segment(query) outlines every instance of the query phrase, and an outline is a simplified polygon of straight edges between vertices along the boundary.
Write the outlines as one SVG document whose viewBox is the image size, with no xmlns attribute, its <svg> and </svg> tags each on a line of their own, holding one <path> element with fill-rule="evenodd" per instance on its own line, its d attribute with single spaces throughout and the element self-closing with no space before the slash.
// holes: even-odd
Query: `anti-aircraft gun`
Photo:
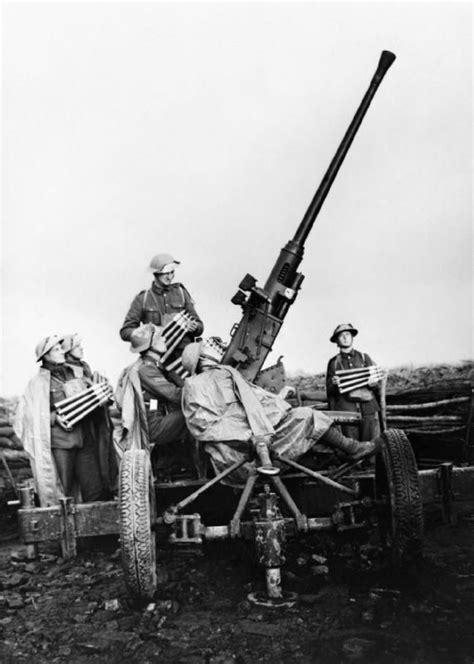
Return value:
<svg viewBox="0 0 474 664">
<path fill-rule="evenodd" d="M 353 119 L 344 136 L 297 230 L 295 236 L 283 248 L 263 288 L 259 287 L 255 278 L 248 273 L 239 284 L 239 289 L 231 301 L 235 304 L 242 306 L 243 314 L 240 323 L 236 324 L 231 333 L 231 341 L 221 362 L 236 367 L 247 380 L 259 382 L 259 373 L 267 356 L 271 350 L 290 307 L 294 302 L 305 276 L 297 270 L 303 258 L 305 242 L 343 161 L 373 98 L 384 76 L 395 59 L 395 54 L 383 50 L 377 69 Z M 274 385 L 275 391 L 282 386 Z M 274 382 L 278 384 L 278 378 L 273 378 Z"/>
<path fill-rule="evenodd" d="M 292 606 L 296 600 L 295 594 L 282 592 L 280 569 L 285 562 L 285 544 L 287 539 L 303 535 L 367 529 L 377 522 L 382 545 L 396 569 L 417 562 L 423 540 L 423 505 L 441 505 L 444 519 L 453 522 L 455 515 L 455 501 L 472 500 L 474 467 L 456 467 L 447 462 L 438 468 L 418 470 L 411 445 L 403 431 L 388 428 L 382 435 L 382 445 L 373 472 L 357 471 L 357 462 L 328 467 L 325 460 L 320 467 L 315 454 L 311 468 L 282 455 L 277 460 L 279 466 L 292 469 L 288 474 L 270 474 L 263 464 L 249 469 L 244 487 L 226 486 L 226 479 L 248 460 L 244 457 L 219 472 L 200 468 L 184 478 L 180 472 L 165 478 L 154 477 L 149 449 L 133 445 L 123 453 L 120 471 L 118 500 L 78 504 L 70 497 L 62 498 L 59 505 L 36 508 L 33 487 L 21 487 L 19 518 L 21 538 L 28 545 L 27 556 L 34 556 L 36 545 L 42 541 L 60 540 L 64 556 L 76 554 L 76 538 L 120 533 L 123 570 L 129 594 L 140 601 L 154 598 L 157 587 L 156 560 L 156 539 L 177 547 L 201 546 L 202 542 L 240 539 L 254 542 L 256 559 L 265 570 L 266 592 L 250 593 L 249 600 L 264 606 Z M 282 250 L 263 289 L 250 274 L 244 278 L 233 301 L 243 307 L 243 318 L 235 328 L 223 361 L 236 367 L 248 380 L 260 382 L 259 373 L 304 278 L 298 271 L 307 237 L 380 82 L 396 56 L 385 50 L 369 87 L 294 237 Z M 178 319 L 166 331 L 170 349 L 177 342 L 189 321 Z M 254 450 L 263 462 L 259 442 Z M 65 411 L 70 414 L 72 406 L 65 404 Z"/>
</svg>

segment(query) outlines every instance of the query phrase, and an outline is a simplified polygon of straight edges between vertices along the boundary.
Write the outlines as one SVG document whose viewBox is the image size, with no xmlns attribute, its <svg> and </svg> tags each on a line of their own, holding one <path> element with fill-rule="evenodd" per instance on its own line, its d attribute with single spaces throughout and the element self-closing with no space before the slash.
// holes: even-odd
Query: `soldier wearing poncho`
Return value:
<svg viewBox="0 0 474 664">
<path fill-rule="evenodd" d="M 188 429 L 194 438 L 204 444 L 205 450 L 210 456 L 216 472 L 220 472 L 232 464 L 245 458 L 251 451 L 251 440 L 257 437 L 267 437 L 269 450 L 293 460 L 303 455 L 317 443 L 321 443 L 344 454 L 354 461 L 374 454 L 377 448 L 376 441 L 360 442 L 345 437 L 333 426 L 333 420 L 322 413 L 307 407 L 292 408 L 282 396 L 273 394 L 248 382 L 234 368 L 218 364 L 218 355 L 201 342 L 187 345 L 182 358 L 183 367 L 192 375 L 184 383 L 182 405 Z M 244 482 L 250 467 L 250 462 L 231 475 L 235 483 Z"/>
<path fill-rule="evenodd" d="M 79 422 L 70 431 L 63 428 L 56 417 L 55 403 L 82 390 L 86 385 L 79 382 L 71 368 L 66 366 L 61 337 L 55 335 L 44 338 L 36 347 L 36 358 L 41 364 L 38 374 L 31 379 L 20 402 L 15 423 L 15 430 L 29 456 L 41 507 L 57 504 L 60 498 L 66 496 L 81 497 L 85 503 L 106 498 L 114 488 L 117 471 L 111 431 L 106 422 L 97 431 L 97 437 L 91 437 L 89 429 L 85 428 L 84 421 Z"/>
</svg>

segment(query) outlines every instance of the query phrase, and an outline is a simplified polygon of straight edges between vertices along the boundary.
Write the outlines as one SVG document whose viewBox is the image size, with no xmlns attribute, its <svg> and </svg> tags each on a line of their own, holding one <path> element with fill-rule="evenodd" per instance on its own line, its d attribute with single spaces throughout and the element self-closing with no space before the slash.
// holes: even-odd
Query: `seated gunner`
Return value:
<svg viewBox="0 0 474 664">
<path fill-rule="evenodd" d="M 264 438 L 267 442 L 269 450 L 293 460 L 302 456 L 318 442 L 345 455 L 348 460 L 357 461 L 375 454 L 378 448 L 377 440 L 361 442 L 345 437 L 333 424 L 333 420 L 323 413 L 308 407 L 292 408 L 282 396 L 273 394 L 245 380 L 237 370 L 229 366 L 218 364 L 222 354 L 202 341 L 189 344 L 183 352 L 182 365 L 192 376 L 185 381 L 182 397 L 182 407 L 187 426 L 193 437 L 204 445 L 205 451 L 210 455 L 215 471 L 219 473 L 234 463 L 245 459 L 249 451 L 249 441 Z M 231 475 L 236 482 L 244 482 L 251 465 L 247 463 Z"/>
<path fill-rule="evenodd" d="M 166 351 L 166 343 L 162 335 L 163 328 L 149 322 L 133 330 L 130 340 L 130 352 L 141 354 L 139 358 L 121 373 L 116 394 L 116 400 L 121 412 L 123 428 L 118 442 L 123 449 L 134 445 L 148 449 L 156 449 L 152 457 L 155 469 L 170 462 L 179 450 L 181 440 L 187 442 L 188 434 L 184 417 L 181 408 L 182 387 L 177 384 L 178 379 L 163 368 L 160 361 L 162 356 Z"/>
</svg>

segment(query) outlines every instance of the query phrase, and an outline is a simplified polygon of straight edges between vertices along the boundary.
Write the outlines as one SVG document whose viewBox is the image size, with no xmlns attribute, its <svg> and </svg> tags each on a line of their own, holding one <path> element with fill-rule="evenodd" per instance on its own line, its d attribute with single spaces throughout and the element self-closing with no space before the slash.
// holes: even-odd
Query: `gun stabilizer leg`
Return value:
<svg viewBox="0 0 474 664">
<path fill-rule="evenodd" d="M 258 512 L 254 520 L 256 554 L 258 562 L 265 568 L 266 592 L 255 592 L 248 595 L 249 601 L 260 606 L 271 607 L 292 607 L 296 603 L 297 597 L 296 593 L 284 593 L 281 587 L 281 566 L 285 563 L 286 559 L 284 554 L 286 537 L 285 522 L 278 505 L 278 494 L 271 492 L 269 484 L 265 484 L 263 490 L 257 497 L 259 507 Z"/>
<path fill-rule="evenodd" d="M 263 435 L 261 436 L 253 436 L 252 441 L 257 459 L 257 472 L 263 475 L 279 475 L 280 469 L 272 464 L 270 457 L 270 452 L 268 447 L 268 443 L 271 436 Z"/>
</svg>

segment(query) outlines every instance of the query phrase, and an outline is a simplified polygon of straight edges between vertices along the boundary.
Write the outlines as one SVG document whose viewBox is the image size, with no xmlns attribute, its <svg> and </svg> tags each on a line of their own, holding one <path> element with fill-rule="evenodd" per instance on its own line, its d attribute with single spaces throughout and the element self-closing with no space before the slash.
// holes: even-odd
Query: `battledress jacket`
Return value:
<svg viewBox="0 0 474 664">
<path fill-rule="evenodd" d="M 154 358 L 148 357 L 146 353 L 121 372 L 115 396 L 116 402 L 121 412 L 121 427 L 117 429 L 115 437 L 116 443 L 122 451 L 133 448 L 144 449 L 150 449 L 150 428 L 165 416 L 169 411 L 180 410 L 182 389 L 169 380 Z M 156 400 L 156 408 L 151 411 L 145 405 L 150 404 L 151 400 Z"/>
<path fill-rule="evenodd" d="M 156 325 L 165 326 L 174 315 L 182 311 L 188 312 L 198 323 L 198 328 L 192 333 L 196 336 L 201 336 L 204 326 L 195 309 L 194 302 L 186 288 L 181 283 L 174 283 L 168 286 L 164 286 L 153 282 L 150 289 L 141 291 L 133 300 L 120 330 L 120 336 L 125 341 L 130 341 L 132 331 L 142 323 L 151 322 Z"/>
<path fill-rule="evenodd" d="M 236 462 L 244 459 L 251 450 L 251 437 L 264 435 L 269 436 L 269 449 L 290 459 L 296 459 L 312 448 L 330 427 L 334 421 L 322 413 L 307 407 L 292 408 L 284 399 L 246 381 L 238 371 L 228 366 L 218 365 L 184 381 L 182 407 L 188 429 L 195 439 L 203 443 L 217 473 Z M 244 482 L 250 469 L 256 465 L 251 461 L 232 474 L 230 484 L 240 484 Z"/>
<path fill-rule="evenodd" d="M 14 422 L 14 429 L 17 436 L 22 440 L 24 448 L 29 457 L 38 496 L 42 507 L 57 504 L 64 494 L 56 469 L 51 450 L 52 443 L 60 446 L 60 440 L 65 440 L 69 434 L 79 447 L 82 443 L 82 438 L 77 440 L 74 430 L 70 433 L 56 430 L 59 426 L 52 423 L 51 401 L 58 400 L 52 395 L 54 387 L 51 377 L 51 373 L 48 369 L 41 367 L 38 374 L 29 381 L 24 394 L 20 399 Z M 98 446 L 101 477 L 104 489 L 111 491 L 115 489 L 117 470 L 115 455 L 113 451 L 111 430 L 105 424 L 98 432 L 99 438 L 93 442 Z"/>
<path fill-rule="evenodd" d="M 326 377 L 326 385 L 329 407 L 332 410 L 338 410 L 352 412 L 360 412 L 363 416 L 372 414 L 379 411 L 379 406 L 376 397 L 376 388 L 368 387 L 366 389 L 372 393 L 372 399 L 369 401 L 357 402 L 353 400 L 348 396 L 351 393 L 340 394 L 337 386 L 332 384 L 332 378 L 336 375 L 335 370 L 359 368 L 370 366 L 375 364 L 369 355 L 353 349 L 350 353 L 340 353 L 329 360 Z"/>
<path fill-rule="evenodd" d="M 88 383 L 92 383 L 93 373 L 89 364 L 83 360 L 75 360 L 71 359 L 66 361 L 66 366 L 70 368 L 73 372 L 76 378 L 84 378 Z"/>
</svg>

